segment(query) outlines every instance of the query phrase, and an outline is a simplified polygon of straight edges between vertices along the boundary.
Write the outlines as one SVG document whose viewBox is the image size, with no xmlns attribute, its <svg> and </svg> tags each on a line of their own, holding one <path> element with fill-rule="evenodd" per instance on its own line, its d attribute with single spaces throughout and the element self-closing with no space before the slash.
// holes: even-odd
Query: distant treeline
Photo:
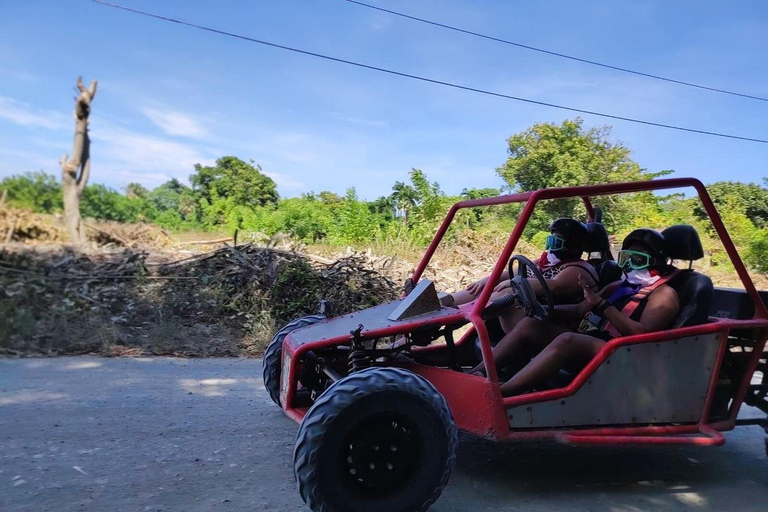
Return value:
<svg viewBox="0 0 768 512">
<path fill-rule="evenodd" d="M 352 187 L 342 196 L 329 191 L 311 192 L 295 198 L 279 198 L 275 182 L 263 173 L 259 165 L 230 156 L 219 158 L 213 167 L 196 165 L 187 185 L 173 179 L 150 191 L 138 183 L 127 184 L 122 193 L 99 184 L 86 187 L 81 200 L 82 216 L 124 222 L 151 222 L 172 230 L 195 230 L 259 232 L 269 236 L 282 232 L 307 243 L 401 245 L 422 248 L 431 238 L 450 205 L 459 200 L 493 196 L 500 193 L 563 186 L 654 179 L 673 171 L 648 172 L 631 159 L 631 151 L 621 143 L 611 142 L 609 127 L 585 129 L 580 118 L 559 124 L 540 123 L 508 138 L 507 159 L 496 171 L 504 186 L 497 188 L 467 188 L 458 196 L 448 196 L 419 169 L 411 170 L 409 183 L 395 182 L 390 193 L 371 201 L 360 200 Z M 619 237 L 637 227 L 661 228 L 678 222 L 696 225 L 709 253 L 707 264 L 726 267 L 730 264 L 713 232 L 698 199 L 679 194 L 665 195 L 644 193 L 598 199 L 608 230 Z M 755 269 L 768 272 L 768 189 L 759 184 L 722 181 L 707 186 L 730 233 L 745 260 Z M 43 213 L 55 213 L 62 210 L 61 188 L 57 178 L 42 171 L 9 177 L 0 182 L 0 190 L 6 189 L 8 204 Z M 508 233 L 520 212 L 519 204 L 460 212 L 448 237 L 458 239 L 468 230 L 482 233 Z M 584 218 L 585 212 L 579 199 L 543 202 L 538 208 L 525 236 L 534 243 L 542 242 L 545 228 L 552 219 L 565 216 Z M 93 172 L 98 177 L 98 165 Z"/>
</svg>

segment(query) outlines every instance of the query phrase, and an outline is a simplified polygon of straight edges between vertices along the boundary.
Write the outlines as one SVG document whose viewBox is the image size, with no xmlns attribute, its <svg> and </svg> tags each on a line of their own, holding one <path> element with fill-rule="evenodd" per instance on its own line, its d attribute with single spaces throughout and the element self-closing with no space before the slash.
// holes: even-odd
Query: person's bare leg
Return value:
<svg viewBox="0 0 768 512">
<path fill-rule="evenodd" d="M 450 294 L 453 298 L 453 303 L 456 305 L 460 305 L 468 303 L 474 301 L 477 297 L 467 290 L 465 288 L 464 290 L 460 290 L 454 293 Z"/>
<path fill-rule="evenodd" d="M 543 322 L 526 317 L 517 323 L 514 329 L 505 335 L 499 343 L 493 349 L 494 361 L 497 369 L 502 368 L 525 348 L 538 352 L 542 350 L 559 335 L 567 331 L 560 326 Z M 486 375 L 485 363 L 481 362 L 468 373 Z"/>
<path fill-rule="evenodd" d="M 603 340 L 587 335 L 570 332 L 566 332 L 559 335 L 528 364 L 508 381 L 501 386 L 503 396 L 512 396 L 531 389 L 545 382 L 552 377 L 571 360 L 578 358 L 588 359 L 594 357 L 605 344 Z"/>
<path fill-rule="evenodd" d="M 500 324 L 505 333 L 512 331 L 516 324 L 526 317 L 525 311 L 517 307 L 511 306 L 506 308 L 499 317 Z"/>
<path fill-rule="evenodd" d="M 457 306 L 471 302 L 475 300 L 479 297 L 479 294 L 477 295 L 472 294 L 469 290 L 465 289 L 449 294 L 452 299 L 452 304 Z M 489 304 L 494 300 L 511 292 L 508 288 L 502 292 L 493 292 L 489 300 Z M 446 305 L 444 301 L 444 305 Z"/>
</svg>

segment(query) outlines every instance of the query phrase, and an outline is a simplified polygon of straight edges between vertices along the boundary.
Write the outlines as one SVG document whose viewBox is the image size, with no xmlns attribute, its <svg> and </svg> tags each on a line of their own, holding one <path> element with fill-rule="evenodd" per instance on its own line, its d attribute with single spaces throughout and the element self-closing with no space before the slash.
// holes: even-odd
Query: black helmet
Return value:
<svg viewBox="0 0 768 512">
<path fill-rule="evenodd" d="M 566 249 L 570 252 L 581 254 L 588 237 L 588 231 L 585 224 L 577 220 L 570 218 L 560 218 L 551 223 L 549 229 L 551 233 L 555 231 L 559 232 L 565 239 L 567 244 Z"/>
<path fill-rule="evenodd" d="M 626 236 L 622 243 L 622 250 L 625 250 L 634 243 L 639 243 L 645 246 L 650 252 L 654 260 L 651 264 L 655 266 L 666 264 L 667 255 L 666 242 L 664 236 L 657 231 L 646 228 L 641 228 L 633 231 Z"/>
</svg>

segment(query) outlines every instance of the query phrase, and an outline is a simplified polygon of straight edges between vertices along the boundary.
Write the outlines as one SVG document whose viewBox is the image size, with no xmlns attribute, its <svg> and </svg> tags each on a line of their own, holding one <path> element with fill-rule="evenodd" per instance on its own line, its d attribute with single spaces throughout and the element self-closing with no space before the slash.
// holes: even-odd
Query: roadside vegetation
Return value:
<svg viewBox="0 0 768 512">
<path fill-rule="evenodd" d="M 258 355 L 274 331 L 293 317 L 314 312 L 320 298 L 332 298 L 343 313 L 395 298 L 402 283 L 421 256 L 451 204 L 461 200 L 550 187 L 653 179 L 671 174 L 671 170 L 649 171 L 634 161 L 629 147 L 611 140 L 609 128 L 585 128 L 579 118 L 558 124 L 538 124 L 508 138 L 507 157 L 496 170 L 500 188 L 465 188 L 459 196 L 449 196 L 420 169 L 411 169 L 408 182 L 396 182 L 388 193 L 372 200 L 362 200 L 351 187 L 342 195 L 329 191 L 310 192 L 294 198 L 280 198 L 276 185 L 256 163 L 225 155 L 212 166 L 196 165 L 186 185 L 175 178 L 151 190 L 134 183 L 119 191 L 97 184 L 84 187 L 79 206 L 91 242 L 89 246 L 64 247 L 68 236 L 60 221 L 62 194 L 58 179 L 42 171 L 9 177 L 0 181 L 0 241 L 13 242 L 0 249 L 0 354 L 59 354 L 93 352 L 105 354 Z M 461 210 L 424 275 L 449 292 L 465 286 L 489 272 L 520 213 L 520 204 Z M 617 242 L 632 229 L 639 227 L 663 228 L 680 222 L 694 225 L 699 231 L 707 255 L 695 267 L 711 276 L 718 287 L 741 285 L 697 198 L 676 192 L 665 195 L 646 193 L 594 200 L 604 210 L 604 223 Z M 760 288 L 768 288 L 768 189 L 761 184 L 720 181 L 707 186 L 734 241 Z M 586 217 L 580 200 L 543 202 L 537 209 L 517 251 L 533 258 L 541 252 L 550 220 L 563 216 Z M 236 242 L 211 253 L 189 241 L 236 235 Z"/>
<path fill-rule="evenodd" d="M 459 196 L 449 196 L 420 169 L 411 169 L 409 182 L 394 182 L 390 193 L 371 200 L 360 199 L 353 187 L 342 195 L 329 191 L 307 192 L 300 197 L 280 198 L 276 185 L 254 161 L 246 162 L 233 156 L 222 156 L 213 167 L 196 165 L 187 185 L 174 178 L 151 191 L 133 182 L 119 192 L 99 184 L 86 186 L 81 201 L 82 217 L 123 223 L 150 222 L 172 232 L 201 231 L 230 235 L 237 230 L 241 239 L 283 234 L 300 243 L 312 245 L 370 247 L 382 254 L 421 250 L 429 242 L 450 205 L 459 200 L 548 187 L 651 179 L 667 175 L 672 171 L 648 171 L 633 160 L 629 147 L 610 140 L 610 128 L 586 129 L 578 118 L 559 124 L 538 124 L 508 139 L 507 157 L 496 170 L 502 185 L 498 188 L 465 188 Z M 707 265 L 729 268 L 729 263 L 716 239 L 698 199 L 680 194 L 663 195 L 649 193 L 595 201 L 605 212 L 604 222 L 611 233 L 619 237 L 637 227 L 663 227 L 677 223 L 692 223 L 698 228 L 710 257 Z M 760 184 L 720 181 L 707 187 L 747 264 L 759 271 L 768 271 L 768 261 L 763 256 L 768 248 L 768 190 Z M 59 213 L 62 208 L 61 186 L 55 177 L 40 171 L 2 179 L 0 190 L 7 190 L 7 204 L 39 213 Z M 447 239 L 460 240 L 472 231 L 474 237 L 509 232 L 519 212 L 518 205 L 460 212 Z M 585 215 L 580 201 L 553 201 L 539 207 L 525 237 L 538 246 L 544 229 L 554 217 Z"/>
</svg>

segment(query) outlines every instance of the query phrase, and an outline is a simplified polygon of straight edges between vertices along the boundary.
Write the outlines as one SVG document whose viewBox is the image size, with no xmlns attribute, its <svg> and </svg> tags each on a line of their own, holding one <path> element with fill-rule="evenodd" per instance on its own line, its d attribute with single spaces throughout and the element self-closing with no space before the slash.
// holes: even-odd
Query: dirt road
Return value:
<svg viewBox="0 0 768 512">
<path fill-rule="evenodd" d="M 297 427 L 274 406 L 262 388 L 259 360 L 225 359 L 186 360 L 165 358 L 117 359 L 79 358 L 0 360 L 0 511 L 259 511 L 263 510 L 308 512 L 295 489 L 290 461 Z M 768 460 L 764 452 L 763 433 L 758 427 L 746 427 L 727 435 L 728 441 L 722 448 L 572 448 L 553 444 L 497 445 L 463 436 L 456 471 L 433 511 L 606 511 L 615 512 L 709 510 L 765 511 L 768 503 Z"/>
</svg>

